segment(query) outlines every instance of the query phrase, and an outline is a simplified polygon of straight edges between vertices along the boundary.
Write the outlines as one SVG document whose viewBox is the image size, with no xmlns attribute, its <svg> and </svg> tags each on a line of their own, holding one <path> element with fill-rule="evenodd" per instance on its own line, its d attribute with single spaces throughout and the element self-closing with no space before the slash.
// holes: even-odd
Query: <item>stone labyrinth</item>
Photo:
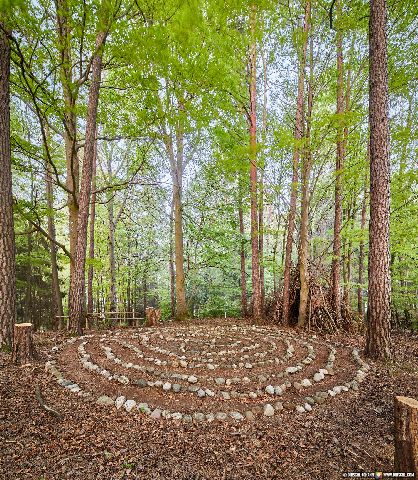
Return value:
<svg viewBox="0 0 418 480">
<path fill-rule="evenodd" d="M 218 326 L 198 325 L 176 326 L 145 328 L 134 331 L 119 331 L 103 334 L 99 333 L 71 339 L 53 349 L 55 359 L 46 363 L 46 368 L 68 392 L 103 405 L 151 416 L 155 419 L 169 419 L 186 422 L 241 421 L 281 415 L 285 409 L 298 414 L 306 414 L 336 396 L 358 390 L 370 367 L 360 357 L 358 351 L 337 344 L 329 345 L 314 336 L 300 336 L 277 328 L 246 325 L 226 325 Z"/>
</svg>

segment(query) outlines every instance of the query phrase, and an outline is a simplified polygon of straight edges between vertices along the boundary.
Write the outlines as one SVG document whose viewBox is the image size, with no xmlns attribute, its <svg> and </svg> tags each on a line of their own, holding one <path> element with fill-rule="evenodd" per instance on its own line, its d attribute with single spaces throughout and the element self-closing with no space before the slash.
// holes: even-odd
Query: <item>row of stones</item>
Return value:
<svg viewBox="0 0 418 480">
<path fill-rule="evenodd" d="M 134 407 L 143 413 L 150 414 L 152 418 L 162 418 L 187 421 L 201 421 L 226 420 L 230 418 L 235 420 L 252 419 L 254 415 L 262 411 L 265 416 L 273 416 L 275 412 L 280 411 L 284 408 L 296 411 L 300 413 L 310 411 L 314 405 L 323 403 L 327 397 L 332 397 L 338 394 L 349 390 L 350 386 L 353 390 L 358 390 L 358 384 L 363 381 L 370 367 L 360 358 L 357 350 L 353 350 L 353 354 L 354 358 L 360 367 L 357 371 L 355 378 L 350 382 L 344 385 L 338 385 L 334 387 L 326 392 L 318 392 L 312 397 L 305 397 L 306 401 L 304 405 L 295 405 L 290 402 L 277 402 L 273 405 L 266 403 L 263 407 L 257 406 L 243 414 L 235 411 L 227 413 L 221 412 L 204 414 L 200 412 L 195 412 L 191 415 L 178 412 L 173 412 L 156 408 L 152 411 L 146 403 L 137 403 L 131 399 L 126 400 L 124 397 L 118 397 L 115 402 L 116 408 L 121 408 L 122 404 L 126 410 L 131 411 Z M 83 396 L 91 396 L 90 392 L 83 392 L 77 384 L 63 378 L 62 375 L 54 365 L 50 371 L 56 375 L 58 383 L 73 392 Z M 102 394 L 97 400 L 98 404 L 113 404 L 114 402 L 112 398 Z M 53 363 L 47 361 L 47 365 Z"/>
<path fill-rule="evenodd" d="M 151 345 L 149 336 L 144 334 L 137 334 L 132 337 L 137 337 L 140 341 L 147 349 L 159 354 L 175 358 L 180 361 L 184 361 L 193 366 L 188 368 L 199 368 L 206 364 L 208 369 L 214 369 L 220 366 L 214 363 L 214 356 L 223 357 L 235 355 L 237 352 L 242 353 L 261 347 L 259 342 L 250 347 L 244 347 L 238 351 L 229 349 L 216 352 L 200 352 L 200 356 L 192 356 L 186 357 L 186 348 L 180 348 L 182 355 L 162 347 Z M 274 360 L 269 359 L 265 360 L 260 360 L 249 362 L 250 356 L 246 354 L 238 358 L 238 361 L 234 368 L 252 368 L 274 363 Z M 264 358 L 272 352 L 270 351 L 254 352 L 253 357 Z M 282 339 L 287 345 L 287 351 L 283 358 L 283 362 L 290 358 L 288 353 L 290 344 L 287 339 Z M 277 350 L 277 345 L 274 341 L 270 342 L 272 351 Z M 156 358 L 156 364 L 164 365 L 164 361 Z M 165 337 L 161 334 L 156 336 L 167 341 L 170 337 Z M 144 355 L 142 351 L 136 347 L 140 355 Z M 208 358 L 201 358 L 203 354 Z M 152 357 L 147 357 L 151 359 Z"/>
<path fill-rule="evenodd" d="M 96 371 L 104 376 L 109 380 L 114 379 L 124 384 L 133 383 L 142 387 L 157 387 L 161 388 L 165 391 L 172 391 L 177 393 L 186 391 L 196 393 L 198 397 L 211 397 L 215 396 L 215 392 L 208 388 L 203 388 L 197 385 L 190 385 L 184 386 L 178 383 L 165 382 L 158 380 L 153 382 L 142 379 L 131 382 L 127 376 L 114 374 L 92 363 L 90 359 L 90 355 L 85 352 L 84 347 L 85 342 L 79 346 L 79 352 L 81 355 L 81 361 L 84 367 L 92 371 Z M 271 395 L 282 395 L 284 391 L 293 384 L 287 380 L 285 383 L 276 386 L 268 385 L 265 390 L 257 389 L 256 392 L 243 393 L 223 391 L 220 392 L 221 397 L 225 400 L 238 397 L 243 399 L 248 398 L 255 399 L 265 393 Z M 111 347 L 102 347 L 105 351 L 107 357 L 126 368 L 133 368 L 153 374 L 156 370 L 152 367 L 146 367 L 124 362 L 113 354 Z M 225 385 L 229 386 L 233 383 L 242 383 L 247 384 L 251 381 L 247 376 L 242 379 L 238 377 L 225 380 L 222 376 L 214 379 L 215 383 L 219 386 Z M 192 384 L 197 383 L 198 377 L 179 374 L 171 374 L 164 372 L 157 372 L 169 379 L 184 380 Z M 294 382 L 293 386 L 297 390 L 313 385 L 309 379 L 304 379 L 300 383 Z M 324 375 L 329 374 L 328 369 L 321 369 L 313 377 L 313 381 L 318 382 L 324 379 Z M 290 367 L 279 374 L 281 376 L 299 371 L 301 364 L 296 367 Z M 330 369 L 335 359 L 335 349 L 331 349 L 328 360 L 327 367 Z M 311 362 L 315 357 L 313 347 L 309 346 L 309 355 L 305 362 Z M 259 376 L 259 380 L 266 381 L 267 377 Z"/>
<path fill-rule="evenodd" d="M 158 375 L 170 380 L 186 381 L 193 384 L 198 383 L 198 378 L 193 375 L 186 375 L 182 374 L 156 371 L 154 367 L 148 367 L 124 362 L 113 353 L 110 347 L 102 347 L 108 359 L 126 368 L 132 368 L 150 374 Z M 166 391 L 172 390 L 176 393 L 184 391 L 195 392 L 199 397 L 210 396 L 214 396 L 214 392 L 207 388 L 202 388 L 196 385 L 187 386 L 185 387 L 177 383 L 163 382 L 159 380 L 153 382 L 142 379 L 134 381 L 141 386 L 160 387 Z M 211 378 L 205 377 L 206 381 L 214 381 L 217 386 L 228 386 L 238 383 L 249 384 L 252 380 L 247 377 L 234 377 L 231 379 L 224 379 L 223 377 Z M 264 391 L 268 394 L 272 394 L 281 395 L 286 388 L 292 385 L 289 382 L 273 387 L 269 384 Z M 276 377 L 281 378 L 289 374 L 294 373 L 302 369 L 302 364 L 299 364 L 295 367 L 290 367 L 276 375 L 271 375 L 272 379 Z M 254 399 L 263 394 L 262 388 L 254 392 L 232 395 L 233 397 L 250 398 Z M 308 345 L 309 356 L 303 361 L 310 363 L 315 357 L 313 347 Z M 92 368 L 91 363 L 82 357 L 83 367 Z M 230 398 L 229 392 L 221 391 L 220 394 L 226 401 Z M 261 383 L 266 382 L 268 378 L 259 374 L 258 379 Z M 319 373 L 321 379 L 325 378 L 323 372 L 328 372 L 322 368 Z M 303 386 L 309 386 L 311 383 L 306 378 L 303 382 Z M 105 369 L 104 373 L 107 377 L 109 372 Z"/>
</svg>

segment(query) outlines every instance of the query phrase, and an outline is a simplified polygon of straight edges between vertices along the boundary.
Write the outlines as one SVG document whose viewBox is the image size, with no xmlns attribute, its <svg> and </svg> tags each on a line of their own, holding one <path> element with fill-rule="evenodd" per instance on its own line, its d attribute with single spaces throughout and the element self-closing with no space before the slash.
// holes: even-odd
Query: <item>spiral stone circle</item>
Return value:
<svg viewBox="0 0 418 480">
<path fill-rule="evenodd" d="M 71 339 L 53 348 L 54 359 L 46 362 L 46 368 L 67 391 L 102 405 L 107 405 L 156 419 L 165 419 L 185 422 L 240 421 L 279 416 L 286 410 L 299 414 L 306 414 L 336 396 L 358 390 L 371 367 L 361 359 L 358 350 L 338 345 L 327 344 L 314 336 L 298 336 L 292 332 L 269 326 L 235 325 L 178 325 L 94 334 Z"/>
</svg>

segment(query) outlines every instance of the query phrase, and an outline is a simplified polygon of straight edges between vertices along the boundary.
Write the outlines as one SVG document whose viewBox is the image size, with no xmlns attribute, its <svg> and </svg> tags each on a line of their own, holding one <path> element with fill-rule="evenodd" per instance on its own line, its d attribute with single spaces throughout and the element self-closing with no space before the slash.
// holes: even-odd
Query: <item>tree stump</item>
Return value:
<svg viewBox="0 0 418 480">
<path fill-rule="evenodd" d="M 146 326 L 148 327 L 157 325 L 161 317 L 161 311 L 162 310 L 151 307 L 147 307 L 145 313 L 146 318 L 145 325 Z"/>
<path fill-rule="evenodd" d="M 400 396 L 396 396 L 394 404 L 395 430 L 395 453 L 394 470 L 397 472 L 406 472 L 418 474 L 418 402 L 416 399 Z"/>
<path fill-rule="evenodd" d="M 21 365 L 29 363 L 36 359 L 37 356 L 33 341 L 33 328 L 31 323 L 21 323 L 19 324 L 15 324 L 14 329 L 14 337 L 12 355 L 12 362 L 15 364 L 21 364 Z"/>
</svg>

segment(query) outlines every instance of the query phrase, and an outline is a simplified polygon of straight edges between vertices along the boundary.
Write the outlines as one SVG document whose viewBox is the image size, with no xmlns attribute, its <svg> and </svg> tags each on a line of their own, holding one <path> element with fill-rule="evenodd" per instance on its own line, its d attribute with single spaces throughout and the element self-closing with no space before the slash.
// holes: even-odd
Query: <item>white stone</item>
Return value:
<svg viewBox="0 0 418 480">
<path fill-rule="evenodd" d="M 270 385 L 268 385 L 267 387 L 266 385 L 265 392 L 268 394 L 273 395 L 275 393 L 275 389 L 274 386 Z"/>
<path fill-rule="evenodd" d="M 198 379 L 193 375 L 192 375 L 188 377 L 187 380 L 190 383 L 197 383 Z"/>
<path fill-rule="evenodd" d="M 170 390 L 172 386 L 170 382 L 165 382 L 167 383 L 164 383 L 162 388 L 163 388 L 164 391 L 168 391 Z"/>
<path fill-rule="evenodd" d="M 233 418 L 235 420 L 240 421 L 244 419 L 243 415 L 239 412 L 234 411 L 230 413 L 231 418 Z"/>
<path fill-rule="evenodd" d="M 311 386 L 312 384 L 310 380 L 305 378 L 301 382 L 302 387 L 306 387 L 304 388 Z"/>
<path fill-rule="evenodd" d="M 274 394 L 277 395 L 281 395 L 283 394 L 283 390 L 282 390 L 281 386 L 275 386 L 274 389 Z"/>
<path fill-rule="evenodd" d="M 324 379 L 324 374 L 320 372 L 319 372 L 315 373 L 315 374 L 313 378 L 315 382 L 318 382 Z"/>
<path fill-rule="evenodd" d="M 270 417 L 274 415 L 274 409 L 272 405 L 271 404 L 267 404 L 265 405 L 264 406 L 264 412 L 263 410 L 264 416 Z"/>
<path fill-rule="evenodd" d="M 136 401 L 134 400 L 126 400 L 125 404 L 124 402 L 124 407 L 127 412 L 130 412 L 136 405 Z"/>
<path fill-rule="evenodd" d="M 126 398 L 125 396 L 120 396 L 116 398 L 115 403 L 115 407 L 118 409 L 120 409 L 125 402 Z"/>
<path fill-rule="evenodd" d="M 302 406 L 298 405 L 297 407 L 296 405 L 296 410 L 298 413 L 302 413 L 306 412 L 305 408 Z"/>
<path fill-rule="evenodd" d="M 310 411 L 312 410 L 312 406 L 308 403 L 307 402 L 304 406 L 304 408 L 306 411 Z"/>
</svg>

